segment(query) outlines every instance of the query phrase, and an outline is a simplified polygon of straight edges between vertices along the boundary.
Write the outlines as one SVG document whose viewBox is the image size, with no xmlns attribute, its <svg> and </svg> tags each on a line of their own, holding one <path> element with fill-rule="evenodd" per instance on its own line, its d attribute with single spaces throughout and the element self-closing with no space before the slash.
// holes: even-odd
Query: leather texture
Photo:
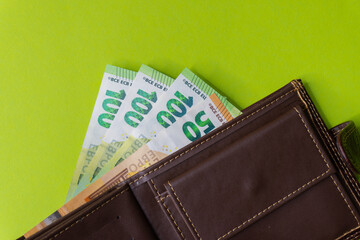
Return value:
<svg viewBox="0 0 360 240">
<path fill-rule="evenodd" d="M 353 173 L 358 168 L 359 144 L 359 136 L 355 127 L 351 122 L 328 131 L 299 79 L 294 81 L 244 110 L 242 115 L 211 133 L 135 175 L 123 183 L 108 190 L 100 196 L 34 235 L 29 239 L 208 239 L 212 240 L 231 239 L 357 239 L 360 235 L 360 187 Z"/>
</svg>

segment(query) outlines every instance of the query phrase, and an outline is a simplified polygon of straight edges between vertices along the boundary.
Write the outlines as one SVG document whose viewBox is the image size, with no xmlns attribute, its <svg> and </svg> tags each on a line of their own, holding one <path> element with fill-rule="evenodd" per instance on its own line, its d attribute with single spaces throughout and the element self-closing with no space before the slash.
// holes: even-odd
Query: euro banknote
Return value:
<svg viewBox="0 0 360 240">
<path fill-rule="evenodd" d="M 144 144 L 156 137 L 161 131 L 166 129 L 177 122 L 180 118 L 185 117 L 187 113 L 195 106 L 208 98 L 211 94 L 215 94 L 226 105 L 225 107 L 232 116 L 237 116 L 240 112 L 228 102 L 225 97 L 221 95 L 199 77 L 188 69 L 186 67 L 178 77 L 177 77 L 167 93 L 160 98 L 159 102 L 149 116 L 146 121 L 140 124 L 138 128 L 134 129 L 129 137 L 97 175 L 92 181 L 96 180 L 132 154 Z M 79 184 L 78 190 L 83 190 L 84 187 L 81 189 Z"/>
<path fill-rule="evenodd" d="M 105 191 L 129 177 L 159 161 L 170 154 L 174 153 L 179 149 L 203 136 L 229 121 L 236 116 L 232 116 L 225 106 L 229 106 L 232 110 L 234 107 L 226 100 L 220 101 L 216 94 L 212 94 L 209 98 L 199 103 L 182 118 L 165 130 L 159 132 L 159 134 L 151 141 L 144 145 L 137 151 L 101 177 L 95 181 L 51 215 L 25 234 L 26 238 L 39 231 L 54 221 L 66 215 L 79 207 L 95 198 Z M 239 115 L 242 112 L 237 111 Z"/>
<path fill-rule="evenodd" d="M 86 170 L 87 166 L 93 157 L 107 130 L 108 130 L 115 118 L 116 114 L 123 105 L 123 103 L 135 77 L 136 72 L 107 64 L 103 77 L 95 104 L 93 111 L 80 154 L 78 158 L 77 162 L 67 195 L 66 200 L 67 201 L 72 197 L 79 182 Z"/>
<path fill-rule="evenodd" d="M 113 156 L 123 143 L 129 136 L 132 130 L 137 128 L 142 121 L 144 121 L 153 110 L 158 103 L 159 98 L 166 92 L 173 83 L 174 79 L 156 70 L 143 64 L 137 73 L 127 97 L 127 101 L 123 105 L 121 111 L 119 111 L 116 118 L 99 145 L 83 176 L 80 180 L 77 188 L 81 190 L 88 186 L 92 179 Z M 80 191 L 76 190 L 74 196 Z"/>
</svg>

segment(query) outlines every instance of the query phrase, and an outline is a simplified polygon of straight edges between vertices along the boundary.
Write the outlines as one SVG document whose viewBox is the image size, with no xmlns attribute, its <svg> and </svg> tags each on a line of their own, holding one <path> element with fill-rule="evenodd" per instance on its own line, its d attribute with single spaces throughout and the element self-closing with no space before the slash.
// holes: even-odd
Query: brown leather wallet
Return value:
<svg viewBox="0 0 360 240">
<path fill-rule="evenodd" d="M 357 239 L 360 235 L 360 186 L 355 177 L 359 170 L 359 135 L 353 123 L 349 122 L 328 130 L 305 90 L 300 80 L 295 80 L 284 87 L 244 110 L 242 115 L 225 125 L 112 188 L 106 191 L 98 197 L 37 233 L 28 239 L 202 239 L 316 239 Z"/>
</svg>

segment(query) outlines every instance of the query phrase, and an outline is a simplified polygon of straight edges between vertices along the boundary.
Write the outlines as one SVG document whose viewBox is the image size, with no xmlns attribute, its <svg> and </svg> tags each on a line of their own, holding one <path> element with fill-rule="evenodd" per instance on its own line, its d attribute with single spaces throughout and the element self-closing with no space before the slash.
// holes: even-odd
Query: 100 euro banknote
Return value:
<svg viewBox="0 0 360 240">
<path fill-rule="evenodd" d="M 223 104 L 214 93 L 209 98 L 196 106 L 183 118 L 164 131 L 161 131 L 157 137 L 143 146 L 137 151 L 100 178 L 94 182 L 46 219 L 25 234 L 25 237 L 28 237 L 40 230 L 49 225 L 49 219 L 56 220 L 95 198 L 108 189 L 126 179 L 132 175 L 159 161 L 163 158 L 180 148 L 206 134 L 225 123 L 231 120 L 233 117 L 224 105 L 232 106 L 225 99 Z M 175 136 L 174 140 L 170 140 Z"/>
<path fill-rule="evenodd" d="M 129 70 L 109 65 L 107 64 L 103 77 L 93 111 L 90 121 L 83 144 L 75 169 L 70 185 L 66 199 L 67 202 L 72 197 L 79 182 L 86 170 L 87 165 L 91 160 L 94 155 L 106 132 L 109 128 L 117 113 L 123 104 L 123 103 L 135 77 L 136 72 Z"/>
<path fill-rule="evenodd" d="M 167 92 L 160 98 L 159 102 L 146 120 L 133 130 L 129 137 L 113 156 L 92 181 L 96 180 L 139 149 L 141 146 L 157 136 L 161 131 L 166 129 L 177 122 L 181 118 L 185 116 L 190 110 L 198 104 L 206 100 L 211 94 L 215 94 L 219 97 L 220 101 L 227 105 L 224 107 L 229 111 L 232 116 L 237 116 L 240 112 L 228 102 L 225 97 L 216 92 L 213 88 L 188 69 L 186 67 L 177 78 Z M 76 190 L 84 190 L 79 188 Z"/>
<path fill-rule="evenodd" d="M 123 143 L 129 136 L 133 129 L 136 129 L 142 121 L 144 121 L 153 110 L 158 103 L 160 96 L 166 92 L 173 83 L 174 79 L 156 70 L 145 65 L 142 65 L 135 77 L 132 87 L 127 96 L 127 101 L 123 104 L 122 108 L 118 113 L 114 121 L 101 142 L 94 156 L 90 162 L 86 170 L 78 185 L 74 195 L 75 195 L 83 189 L 90 183 L 92 179 L 113 156 Z"/>
</svg>

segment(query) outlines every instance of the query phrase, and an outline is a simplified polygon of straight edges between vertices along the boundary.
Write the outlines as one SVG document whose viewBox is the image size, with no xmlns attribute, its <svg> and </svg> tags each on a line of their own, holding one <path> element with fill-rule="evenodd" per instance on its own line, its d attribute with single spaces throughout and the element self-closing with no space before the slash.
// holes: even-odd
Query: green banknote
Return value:
<svg viewBox="0 0 360 240">
<path fill-rule="evenodd" d="M 234 107 L 227 101 L 224 100 L 227 99 L 218 93 L 210 86 L 195 74 L 188 69 L 186 67 L 177 78 L 167 92 L 160 98 L 159 102 L 146 120 L 132 131 L 129 137 L 109 161 L 92 180 L 93 182 L 139 149 L 143 145 L 157 136 L 159 132 L 167 129 L 181 119 L 186 116 L 189 111 L 195 106 L 200 103 L 207 100 L 211 94 L 216 94 L 223 103 L 232 116 L 236 116 L 239 114 L 239 110 Z"/>
<path fill-rule="evenodd" d="M 90 121 L 83 144 L 75 169 L 70 185 L 66 199 L 66 203 L 72 197 L 79 182 L 87 169 L 87 166 L 92 159 L 102 139 L 114 120 L 117 113 L 122 106 L 128 92 L 131 87 L 134 77 L 135 79 L 136 72 L 121 68 L 109 65 L 107 64 L 103 77 L 96 101 Z"/>
<path fill-rule="evenodd" d="M 143 64 L 137 73 L 127 97 L 127 101 L 123 105 L 121 111 L 118 112 L 116 118 L 99 145 L 97 150 L 86 170 L 86 172 L 80 181 L 75 192 L 75 195 L 83 189 L 90 183 L 92 179 L 113 156 L 123 143 L 129 136 L 133 129 L 137 128 L 141 122 L 145 120 L 152 111 L 158 102 L 159 98 L 166 92 L 173 83 L 174 79 L 156 70 Z"/>
</svg>

